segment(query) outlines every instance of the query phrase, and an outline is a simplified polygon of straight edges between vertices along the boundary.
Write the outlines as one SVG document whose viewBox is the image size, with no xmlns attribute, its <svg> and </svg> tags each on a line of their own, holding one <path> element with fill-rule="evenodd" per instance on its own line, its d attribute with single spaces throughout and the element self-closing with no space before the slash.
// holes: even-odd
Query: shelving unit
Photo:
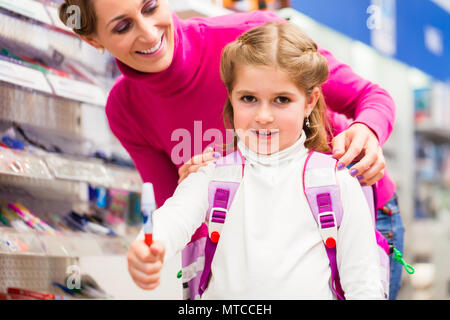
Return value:
<svg viewBox="0 0 450 320">
<path fill-rule="evenodd" d="M 74 258 L 86 256 L 94 256 L 125 255 L 128 249 L 129 241 L 123 237 L 103 236 L 91 234 L 85 234 L 73 232 L 66 232 L 53 235 L 43 234 L 34 230 L 25 233 L 9 228 L 0 227 L 0 232 L 2 235 L 0 242 L 0 254 L 48 257 L 67 257 Z"/>
<path fill-rule="evenodd" d="M 22 151 L 0 148 L 0 176 L 4 176 L 2 181 L 7 181 L 9 176 L 18 177 L 16 180 L 10 178 L 10 181 L 23 181 L 22 186 L 26 186 L 30 180 L 36 180 L 42 183 L 46 183 L 50 184 L 54 182 L 59 183 L 59 187 L 66 183 L 68 185 L 80 182 L 88 183 L 93 186 L 100 186 L 108 188 L 115 188 L 127 191 L 139 193 L 141 189 L 142 181 L 136 170 L 128 169 L 117 166 L 103 164 L 101 160 L 91 159 L 75 159 L 54 154 L 37 155 Z"/>
<path fill-rule="evenodd" d="M 108 66 L 115 62 L 109 54 L 99 55 L 97 51 L 82 41 L 59 21 L 56 6 L 49 1 L 23 0 L 0 0 L 0 12 L 2 23 L 0 30 L 0 98 L 0 133 L 16 124 L 29 136 L 43 145 L 61 145 L 62 152 L 56 153 L 34 146 L 28 146 L 23 150 L 0 147 L 0 200 L 3 205 L 10 202 L 20 202 L 43 220 L 42 213 L 63 217 L 68 211 L 89 212 L 91 207 L 89 191 L 98 189 L 113 190 L 124 195 L 121 203 L 115 205 L 120 209 L 127 202 L 126 194 L 140 194 L 142 181 L 136 169 L 91 157 L 92 152 L 106 147 L 107 154 L 113 153 L 132 163 L 130 158 L 109 130 L 103 110 L 110 87 L 114 81 L 106 71 Z M 82 272 L 88 274 L 92 271 L 83 263 L 87 259 L 122 261 L 127 253 L 129 245 L 139 230 L 125 225 L 126 218 L 122 221 L 117 227 L 117 235 L 110 236 L 65 229 L 57 230 L 56 234 L 48 234 L 29 228 L 25 231 L 0 225 L 0 293 L 5 293 L 8 286 L 58 294 L 65 294 L 53 286 L 51 282 L 63 283 L 69 266 L 82 267 Z M 27 54 L 43 62 L 42 66 L 34 59 L 30 62 L 24 58 Z M 92 139 L 92 121 L 96 122 L 94 139 Z"/>
<path fill-rule="evenodd" d="M 443 128 L 430 126 L 417 126 L 415 130 L 415 133 L 420 134 L 428 138 L 433 141 L 444 143 L 450 143 L 450 127 Z"/>
</svg>

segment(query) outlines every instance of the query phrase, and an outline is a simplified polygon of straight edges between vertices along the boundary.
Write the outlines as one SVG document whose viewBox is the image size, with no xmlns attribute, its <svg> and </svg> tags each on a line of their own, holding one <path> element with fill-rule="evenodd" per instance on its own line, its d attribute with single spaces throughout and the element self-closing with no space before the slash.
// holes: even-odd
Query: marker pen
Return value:
<svg viewBox="0 0 450 320">
<path fill-rule="evenodd" d="M 19 208 L 13 203 L 8 203 L 8 206 L 11 211 L 20 217 L 27 225 L 36 230 L 44 232 L 46 230 L 43 230 L 36 222 L 31 219 Z"/>
<path fill-rule="evenodd" d="M 15 205 L 31 219 L 43 229 L 47 234 L 54 235 L 56 234 L 56 231 L 51 227 L 43 220 L 39 218 L 27 208 L 22 205 L 19 203 L 15 203 Z"/>
<path fill-rule="evenodd" d="M 142 188 L 141 205 L 141 211 L 143 218 L 144 229 L 145 239 L 145 243 L 149 246 L 152 244 L 153 240 L 152 236 L 153 232 L 153 222 L 152 215 L 156 208 L 156 204 L 155 199 L 153 185 L 150 183 L 144 183 Z"/>
</svg>

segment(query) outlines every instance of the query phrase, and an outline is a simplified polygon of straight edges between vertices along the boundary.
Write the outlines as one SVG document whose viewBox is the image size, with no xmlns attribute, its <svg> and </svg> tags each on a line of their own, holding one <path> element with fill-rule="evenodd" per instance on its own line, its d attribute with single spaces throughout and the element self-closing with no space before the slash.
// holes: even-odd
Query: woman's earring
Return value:
<svg viewBox="0 0 450 320">
<path fill-rule="evenodd" d="M 306 119 L 306 124 L 305 124 L 309 129 L 310 126 L 309 115 Z"/>
</svg>

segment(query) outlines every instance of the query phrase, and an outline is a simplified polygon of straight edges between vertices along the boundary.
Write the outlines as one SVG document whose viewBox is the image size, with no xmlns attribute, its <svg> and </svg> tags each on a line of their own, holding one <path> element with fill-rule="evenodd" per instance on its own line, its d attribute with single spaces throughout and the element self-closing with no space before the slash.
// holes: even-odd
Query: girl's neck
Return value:
<svg viewBox="0 0 450 320">
<path fill-rule="evenodd" d="M 266 167 L 279 165 L 284 164 L 290 161 L 308 153 L 308 149 L 304 145 L 306 139 L 306 135 L 303 130 L 302 133 L 298 140 L 290 146 L 282 150 L 269 155 L 259 154 L 251 150 L 239 139 L 238 140 L 237 146 L 239 150 L 247 161 L 251 164 L 266 166 Z"/>
</svg>

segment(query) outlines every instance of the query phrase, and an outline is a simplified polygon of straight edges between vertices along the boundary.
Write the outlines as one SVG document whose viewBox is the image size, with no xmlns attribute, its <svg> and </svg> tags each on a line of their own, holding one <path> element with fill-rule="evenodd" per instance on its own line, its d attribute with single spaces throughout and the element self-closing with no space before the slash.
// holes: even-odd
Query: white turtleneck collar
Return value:
<svg viewBox="0 0 450 320">
<path fill-rule="evenodd" d="M 285 163 L 289 162 L 294 159 L 304 156 L 308 153 L 308 149 L 304 145 L 306 138 L 306 134 L 302 129 L 302 133 L 298 140 L 292 145 L 285 149 L 270 155 L 265 155 L 259 154 L 251 150 L 239 139 L 238 140 L 237 146 L 243 156 L 246 160 L 247 164 L 256 165 L 261 165 L 267 167 L 274 166 L 278 166 Z"/>
</svg>

